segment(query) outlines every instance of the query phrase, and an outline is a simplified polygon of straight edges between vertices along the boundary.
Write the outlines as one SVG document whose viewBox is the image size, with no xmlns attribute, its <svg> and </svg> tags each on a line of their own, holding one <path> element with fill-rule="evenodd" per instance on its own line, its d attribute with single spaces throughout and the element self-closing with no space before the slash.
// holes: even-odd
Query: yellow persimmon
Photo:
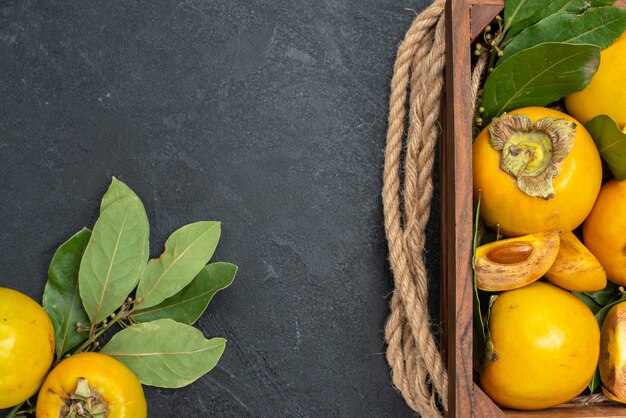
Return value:
<svg viewBox="0 0 626 418">
<path fill-rule="evenodd" d="M 27 295 L 12 289 L 0 287 L 0 409 L 7 408 L 21 403 L 35 394 L 43 382 L 54 358 L 54 331 L 51 321 L 42 307 Z"/>
<path fill-rule="evenodd" d="M 588 85 L 582 91 L 574 93 L 565 98 L 565 102 L 568 112 L 580 122 L 585 123 L 594 117 L 602 114 L 610 116 L 623 129 L 626 125 L 626 77 L 626 33 L 619 37 L 612 45 L 601 51 L 601 58 L 599 68 Z"/>
<path fill-rule="evenodd" d="M 493 350 L 488 356 L 492 361 L 483 368 L 480 374 L 481 385 L 490 398 L 500 405 L 511 408 L 527 410 L 547 408 L 571 400 L 585 389 L 597 367 L 600 342 L 600 330 L 593 314 L 586 305 L 570 293 L 555 286 L 542 282 L 536 282 L 519 289 L 503 292 L 492 305 L 489 327 Z"/>
<path fill-rule="evenodd" d="M 539 107 L 528 107 L 513 111 L 493 120 L 491 124 L 479 134 L 473 145 L 473 185 L 475 196 L 481 192 L 481 217 L 490 228 L 500 227 L 500 231 L 506 236 L 518 236 L 551 229 L 569 232 L 582 223 L 591 210 L 601 186 L 602 170 L 600 157 L 592 138 L 583 126 L 568 115 L 551 109 Z"/>
<path fill-rule="evenodd" d="M 619 285 L 626 286 L 626 180 L 620 181 L 613 180 L 608 182 L 603 186 L 592 210 L 585 222 L 583 228 L 583 237 L 585 245 L 599 261 L 605 269 L 608 279 Z"/>
</svg>

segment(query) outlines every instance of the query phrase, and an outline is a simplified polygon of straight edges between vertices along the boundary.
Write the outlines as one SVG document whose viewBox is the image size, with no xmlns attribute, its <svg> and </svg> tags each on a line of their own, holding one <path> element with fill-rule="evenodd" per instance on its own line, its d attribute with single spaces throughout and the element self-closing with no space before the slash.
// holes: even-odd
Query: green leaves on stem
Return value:
<svg viewBox="0 0 626 418">
<path fill-rule="evenodd" d="M 479 44 L 475 53 L 480 54 L 489 49 L 491 54 L 489 73 L 485 83 L 479 108 L 485 110 L 475 119 L 478 126 L 484 126 L 494 117 L 499 116 L 504 112 L 527 106 L 545 106 L 570 94 L 581 90 L 587 85 L 598 68 L 600 49 L 610 46 L 626 29 L 626 10 L 612 7 L 613 0 L 556 0 L 548 2 L 541 0 L 506 0 L 504 12 L 504 25 L 498 19 L 498 31 L 485 37 L 486 48 Z"/>
<path fill-rule="evenodd" d="M 165 250 L 158 259 L 154 259 L 149 262 L 144 274 L 139 283 L 137 293 L 142 308 L 147 308 L 158 304 L 167 298 L 174 295 L 193 280 L 211 258 L 219 240 L 221 231 L 219 222 L 199 222 L 182 227 L 173 233 L 165 243 Z"/>
<path fill-rule="evenodd" d="M 137 310 L 131 317 L 135 322 L 146 322 L 164 318 L 170 318 L 185 324 L 192 325 L 202 314 L 215 294 L 219 291 L 228 287 L 234 279 L 237 271 L 237 266 L 229 263 L 218 262 L 205 266 L 189 285 L 175 295 L 152 307 Z"/>
<path fill-rule="evenodd" d="M 99 215 L 91 233 L 88 229 L 81 230 L 58 249 L 52 260 L 42 304 L 51 318 L 55 331 L 57 360 L 73 350 L 77 352 L 98 348 L 98 337 L 118 324 L 125 328 L 113 337 L 103 352 L 116 356 L 133 370 L 143 383 L 163 387 L 179 387 L 189 384 L 213 368 L 224 350 L 225 340 L 218 338 L 206 340 L 200 331 L 190 326 L 198 320 L 215 294 L 231 284 L 237 272 L 236 265 L 220 262 L 207 265 L 215 250 L 220 237 L 220 222 L 198 222 L 183 227 L 173 233 L 165 244 L 165 250 L 159 258 L 149 262 L 149 222 L 141 199 L 125 184 L 114 177 L 102 200 Z"/>
<path fill-rule="evenodd" d="M 222 338 L 205 339 L 200 331 L 190 326 L 176 322 L 170 319 L 162 319 L 132 326 L 119 332 L 103 348 L 101 352 L 112 356 L 126 365 L 136 374 L 141 383 L 148 385 L 170 388 L 179 388 L 190 384 L 215 367 L 225 348 L 226 340 Z"/>
</svg>

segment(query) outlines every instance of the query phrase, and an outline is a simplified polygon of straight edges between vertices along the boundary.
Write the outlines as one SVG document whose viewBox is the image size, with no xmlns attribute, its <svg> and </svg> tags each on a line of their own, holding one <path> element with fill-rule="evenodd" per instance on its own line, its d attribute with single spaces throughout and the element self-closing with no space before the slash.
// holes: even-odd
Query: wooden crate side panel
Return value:
<svg viewBox="0 0 626 418">
<path fill-rule="evenodd" d="M 446 26 L 446 69 L 446 101 L 447 105 L 446 120 L 446 134 L 443 144 L 443 169 L 442 232 L 446 238 L 444 242 L 444 287 L 447 297 L 445 304 L 451 309 L 446 313 L 447 339 L 447 362 L 449 373 L 449 417 L 468 417 L 474 409 L 474 398 L 472 368 L 472 294 L 473 288 L 471 278 L 472 198 L 471 187 L 471 103 L 465 91 L 471 77 L 471 62 L 469 16 L 469 5 L 465 0 L 448 1 L 446 8 L 446 20 L 453 23 Z"/>
</svg>

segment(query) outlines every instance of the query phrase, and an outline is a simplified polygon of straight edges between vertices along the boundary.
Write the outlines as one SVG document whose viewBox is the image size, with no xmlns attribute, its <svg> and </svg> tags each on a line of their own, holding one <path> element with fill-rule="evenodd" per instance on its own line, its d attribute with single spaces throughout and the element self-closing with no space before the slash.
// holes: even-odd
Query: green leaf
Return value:
<svg viewBox="0 0 626 418">
<path fill-rule="evenodd" d="M 88 336 L 86 332 L 79 333 L 76 328 L 76 323 L 79 322 L 85 326 L 89 325 L 89 319 L 82 305 L 79 293 L 78 280 L 79 269 L 82 257 L 92 232 L 84 227 L 58 248 L 53 257 L 48 270 L 48 277 L 43 296 L 43 307 L 50 318 L 54 328 L 55 336 L 55 348 L 57 359 L 62 357 L 65 353 L 85 340 Z"/>
<path fill-rule="evenodd" d="M 626 179 L 626 133 L 621 131 L 615 121 L 606 115 L 600 115 L 590 120 L 585 126 L 593 138 L 596 144 L 602 158 L 607 164 L 610 170 L 618 181 Z"/>
<path fill-rule="evenodd" d="M 224 350 L 226 341 L 222 338 L 205 339 L 201 332 L 194 327 L 176 322 L 170 319 L 162 319 L 132 326 L 121 331 L 114 335 L 108 344 L 104 346 L 101 352 L 112 356 L 126 365 L 135 373 L 142 384 L 167 388 L 179 388 L 190 384 L 215 367 Z"/>
<path fill-rule="evenodd" d="M 484 108 L 483 119 L 487 123 L 494 117 L 511 110 L 526 106 L 543 106 L 581 89 L 587 85 L 593 76 L 599 64 L 600 56 L 600 48 L 592 45 L 574 45 L 559 43 L 544 43 L 515 54 L 494 69 L 487 79 L 483 91 L 481 104 Z"/>
<path fill-rule="evenodd" d="M 219 241 L 221 227 L 219 222 L 209 222 L 205 221 L 187 225 L 177 230 L 167 239 L 164 251 L 158 259 L 150 260 L 144 274 L 139 283 L 137 294 L 142 300 L 140 304 L 141 310 L 158 304 L 177 293 L 190 283 L 208 262 L 212 256 Z"/>
<path fill-rule="evenodd" d="M 104 195 L 101 202 L 100 211 L 101 215 L 111 204 L 124 199 L 130 196 L 138 197 L 133 190 L 124 183 L 120 181 L 115 177 L 112 177 L 111 183 L 107 191 Z"/>
<path fill-rule="evenodd" d="M 215 294 L 219 291 L 229 286 L 234 279 L 237 271 L 237 266 L 229 263 L 218 262 L 205 266 L 189 285 L 177 294 L 152 307 L 139 310 L 132 314 L 132 319 L 137 322 L 146 322 L 164 318 L 169 318 L 179 322 L 191 325 L 197 321 L 204 311 Z"/>
<path fill-rule="evenodd" d="M 525 29 L 550 16 L 559 13 L 566 12 L 574 14 L 581 14 L 590 7 L 605 6 L 613 5 L 613 0 L 554 0 L 550 1 L 538 0 L 507 0 L 505 3 L 504 19 L 507 32 L 505 39 L 506 41 Z"/>
<path fill-rule="evenodd" d="M 111 204 L 129 197 L 136 197 L 141 203 L 141 201 L 134 191 L 124 183 L 120 181 L 115 177 L 113 177 L 110 185 L 107 191 L 104 195 L 101 202 L 100 213 L 101 215 Z M 142 266 L 137 275 L 138 279 L 142 277 L 147 266 L 147 261 L 149 258 L 149 226 L 146 230 L 146 234 L 144 242 L 144 253 L 143 257 L 146 261 Z M 147 213 L 145 219 L 146 224 L 149 224 Z M 145 215 L 145 208 L 143 212 Z"/>
<path fill-rule="evenodd" d="M 591 44 L 605 49 L 626 30 L 626 9 L 622 9 L 610 7 L 591 8 L 581 15 L 566 13 L 558 13 L 547 17 L 536 24 L 524 30 L 509 43 L 504 50 L 504 55 L 498 60 L 498 65 L 516 53 L 523 50 L 545 42 L 561 42 L 571 44 Z"/>
<path fill-rule="evenodd" d="M 101 214 L 94 226 L 92 236 L 87 246 L 80 266 L 79 277 L 79 287 L 81 299 L 92 324 L 99 323 L 121 306 L 132 290 L 136 287 L 139 273 L 146 263 L 146 252 L 149 227 L 145 210 L 140 200 L 134 196 L 130 196 L 113 203 Z"/>
<path fill-rule="evenodd" d="M 604 289 L 598 291 L 585 293 L 595 301 L 595 302 L 601 306 L 604 306 L 622 297 L 617 285 L 609 281 Z"/>
<path fill-rule="evenodd" d="M 598 388 L 601 387 L 601 378 L 599 368 L 597 367 L 595 372 L 593 376 L 588 385 L 591 394 L 595 393 Z"/>
</svg>

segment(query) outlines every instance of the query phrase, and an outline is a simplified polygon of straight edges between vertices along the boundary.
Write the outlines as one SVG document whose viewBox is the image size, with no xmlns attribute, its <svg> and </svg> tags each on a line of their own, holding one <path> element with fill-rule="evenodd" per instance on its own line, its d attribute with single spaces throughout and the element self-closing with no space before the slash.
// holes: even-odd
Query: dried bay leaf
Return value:
<svg viewBox="0 0 626 418">
<path fill-rule="evenodd" d="M 158 259 L 150 260 L 138 286 L 137 297 L 141 299 L 140 308 L 144 309 L 158 304 L 177 293 L 190 283 L 211 259 L 219 240 L 221 232 L 221 226 L 219 222 L 202 221 L 184 226 L 173 233 L 166 241 L 164 251 Z"/>
<path fill-rule="evenodd" d="M 206 265 L 188 286 L 175 295 L 154 306 L 145 309 L 141 309 L 132 314 L 132 319 L 138 322 L 146 322 L 164 318 L 169 318 L 179 322 L 191 325 L 197 321 L 207 307 L 212 298 L 217 292 L 226 288 L 231 284 L 235 277 L 238 267 L 230 263 L 218 262 Z"/>
<path fill-rule="evenodd" d="M 79 272 L 79 287 L 81 299 L 92 324 L 99 323 L 121 306 L 137 284 L 139 272 L 145 267 L 147 243 L 149 227 L 145 210 L 140 200 L 135 196 L 128 196 L 120 200 L 116 201 L 104 210 L 94 225 L 93 232 L 82 259 Z"/>
<path fill-rule="evenodd" d="M 162 319 L 154 321 L 135 325 L 118 332 L 100 352 L 112 356 L 126 365 L 135 373 L 142 384 L 167 388 L 179 388 L 190 384 L 214 368 L 221 356 L 225 348 L 226 340 L 222 338 L 206 339 L 200 331 L 191 326 L 179 323 L 170 319 Z"/>
</svg>

